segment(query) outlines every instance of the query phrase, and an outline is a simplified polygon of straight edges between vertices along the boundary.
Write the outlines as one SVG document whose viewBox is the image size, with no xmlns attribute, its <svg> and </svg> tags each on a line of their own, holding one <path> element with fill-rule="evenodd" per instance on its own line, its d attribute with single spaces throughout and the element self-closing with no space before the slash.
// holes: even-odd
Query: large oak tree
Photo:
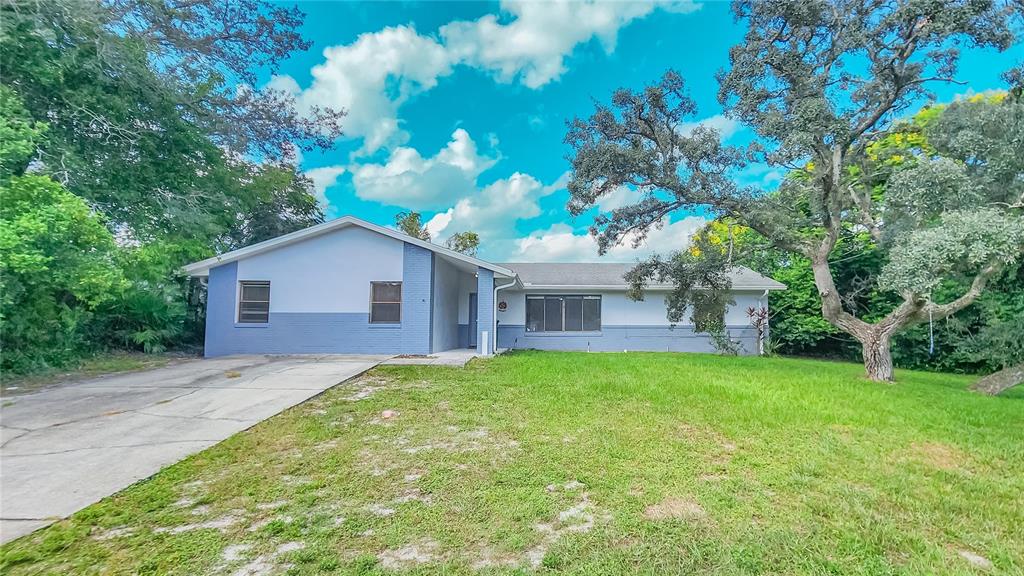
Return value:
<svg viewBox="0 0 1024 576">
<path fill-rule="evenodd" d="M 912 104 L 931 97 L 928 84 L 954 81 L 961 46 L 1006 50 L 1014 44 L 1021 9 L 1013 3 L 993 1 L 837 0 L 804 2 L 733 2 L 734 14 L 749 27 L 743 42 L 730 50 L 730 68 L 719 73 L 719 99 L 727 114 L 750 128 L 757 141 L 746 149 L 725 145 L 715 129 L 687 126 L 698 110 L 675 71 L 641 91 L 618 90 L 609 106 L 599 104 L 591 117 L 572 121 L 566 141 L 573 147 L 570 211 L 578 215 L 590 209 L 603 195 L 626 185 L 641 191 L 643 201 L 597 216 L 592 229 L 603 251 L 627 238 L 636 243 L 674 211 L 703 208 L 755 229 L 776 247 L 810 259 L 824 318 L 862 343 L 866 372 L 871 379 L 892 380 L 890 341 L 895 332 L 917 323 L 946 317 L 973 303 L 989 281 L 1024 252 L 1021 210 L 1024 187 L 1024 104 L 1012 96 L 993 114 L 976 115 L 963 102 L 931 136 L 939 152 L 921 155 L 878 187 L 877 169 L 867 151 Z M 900 303 L 876 322 L 865 321 L 844 307 L 829 264 L 842 238 L 866 233 L 889 257 L 880 285 L 897 295 Z M 675 280 L 680 294 L 693 294 L 699 268 L 686 253 L 670 260 L 656 258 L 638 268 L 632 279 L 637 286 L 652 278 Z M 737 184 L 737 173 L 753 162 L 782 170 L 790 174 L 775 191 Z M 933 288 L 951 274 L 972 276 L 969 287 L 954 299 L 938 302 L 932 299 Z"/>
</svg>

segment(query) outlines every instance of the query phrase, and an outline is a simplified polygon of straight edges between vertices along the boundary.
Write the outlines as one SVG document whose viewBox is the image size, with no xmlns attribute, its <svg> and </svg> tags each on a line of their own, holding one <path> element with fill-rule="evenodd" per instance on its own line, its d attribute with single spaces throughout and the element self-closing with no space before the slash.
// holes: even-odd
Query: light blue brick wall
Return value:
<svg viewBox="0 0 1024 576">
<path fill-rule="evenodd" d="M 403 300 L 401 325 L 371 325 L 368 313 L 289 313 L 271 312 L 267 324 L 238 324 L 235 319 L 238 290 L 237 262 L 211 268 L 208 283 L 205 355 L 209 357 L 237 354 L 345 354 L 430 354 L 432 332 L 432 289 L 434 256 L 432 251 L 405 243 L 403 262 Z M 274 286 L 272 282 L 271 301 L 274 297 Z"/>
<path fill-rule="evenodd" d="M 204 347 L 204 354 L 208 357 L 237 353 L 232 351 L 232 335 L 235 322 L 237 281 L 237 261 L 213 268 L 209 272 L 207 291 L 206 328 Z"/>
<path fill-rule="evenodd" d="M 401 354 L 429 354 L 432 348 L 433 316 L 433 281 L 434 253 L 427 249 L 405 242 L 404 247 L 402 309 Z"/>
<path fill-rule="evenodd" d="M 502 348 L 519 349 L 601 351 L 630 351 L 716 352 L 707 334 L 696 334 L 691 327 L 679 326 L 602 326 L 600 332 L 579 335 L 560 333 L 547 334 L 541 333 L 527 333 L 524 325 L 500 325 L 499 330 L 498 346 Z M 729 326 L 730 336 L 741 343 L 745 354 L 756 353 L 756 332 L 748 326 Z"/>
<path fill-rule="evenodd" d="M 477 278 L 477 342 L 479 347 L 483 343 L 481 333 L 485 331 L 489 333 L 488 344 L 489 350 L 484 353 L 493 352 L 495 338 L 493 333 L 494 307 L 493 297 L 494 277 L 493 271 L 478 267 Z"/>
<path fill-rule="evenodd" d="M 210 337 L 207 338 L 207 356 L 214 356 L 234 354 L 394 354 L 403 353 L 400 347 L 402 327 L 398 325 L 369 325 L 368 314 L 356 313 L 270 313 L 270 323 L 263 325 L 231 325 L 228 338 L 220 339 L 211 354 Z"/>
</svg>

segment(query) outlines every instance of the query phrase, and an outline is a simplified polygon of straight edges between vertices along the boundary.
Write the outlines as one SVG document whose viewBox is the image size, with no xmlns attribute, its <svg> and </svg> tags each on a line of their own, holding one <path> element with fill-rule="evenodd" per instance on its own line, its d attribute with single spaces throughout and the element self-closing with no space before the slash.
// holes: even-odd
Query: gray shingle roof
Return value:
<svg viewBox="0 0 1024 576">
<path fill-rule="evenodd" d="M 498 265 L 515 271 L 525 286 L 593 286 L 626 287 L 624 275 L 636 265 L 632 263 L 620 263 L 603 262 L 599 263 L 502 263 Z M 784 285 L 744 267 L 735 267 L 731 274 L 733 289 L 767 289 L 778 290 L 785 289 Z"/>
</svg>

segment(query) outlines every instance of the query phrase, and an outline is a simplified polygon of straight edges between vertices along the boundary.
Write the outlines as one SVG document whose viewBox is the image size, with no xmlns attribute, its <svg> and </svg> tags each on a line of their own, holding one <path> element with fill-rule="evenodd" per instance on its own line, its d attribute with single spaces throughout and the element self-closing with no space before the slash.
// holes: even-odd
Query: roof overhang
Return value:
<svg viewBox="0 0 1024 576">
<path fill-rule="evenodd" d="M 230 263 L 309 239 L 336 230 L 350 226 L 356 226 L 382 234 L 389 237 L 421 247 L 459 262 L 490 270 L 500 277 L 516 278 L 516 274 L 511 270 L 480 259 L 457 252 L 408 235 L 396 230 L 377 225 L 352 216 L 346 216 L 294 232 L 187 265 L 182 268 L 183 272 L 190 276 L 204 277 L 208 275 L 211 268 Z"/>
<path fill-rule="evenodd" d="M 599 290 L 622 291 L 629 290 L 630 286 L 624 284 L 620 285 L 580 285 L 558 284 L 538 284 L 522 283 L 523 289 L 546 290 Z M 786 289 L 785 285 L 779 284 L 777 285 L 751 286 L 732 286 L 729 291 L 777 291 Z M 649 285 L 643 288 L 647 291 L 665 291 L 672 290 L 674 287 L 670 285 L 658 284 L 660 285 Z M 701 290 L 701 287 L 697 287 L 696 290 Z"/>
</svg>

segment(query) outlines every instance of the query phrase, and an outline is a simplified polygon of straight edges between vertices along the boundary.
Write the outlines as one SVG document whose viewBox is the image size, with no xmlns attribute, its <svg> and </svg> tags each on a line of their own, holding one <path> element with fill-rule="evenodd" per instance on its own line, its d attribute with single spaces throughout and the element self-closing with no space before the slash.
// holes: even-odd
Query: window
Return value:
<svg viewBox="0 0 1024 576">
<path fill-rule="evenodd" d="M 562 296 L 527 296 L 526 307 L 526 332 L 566 332 L 597 331 L 601 330 L 601 296 Z"/>
<path fill-rule="evenodd" d="M 402 282 L 371 282 L 370 323 L 399 323 L 401 319 Z"/>
<path fill-rule="evenodd" d="M 241 281 L 240 286 L 240 300 L 238 312 L 238 323 L 269 323 L 270 281 Z"/>
</svg>

